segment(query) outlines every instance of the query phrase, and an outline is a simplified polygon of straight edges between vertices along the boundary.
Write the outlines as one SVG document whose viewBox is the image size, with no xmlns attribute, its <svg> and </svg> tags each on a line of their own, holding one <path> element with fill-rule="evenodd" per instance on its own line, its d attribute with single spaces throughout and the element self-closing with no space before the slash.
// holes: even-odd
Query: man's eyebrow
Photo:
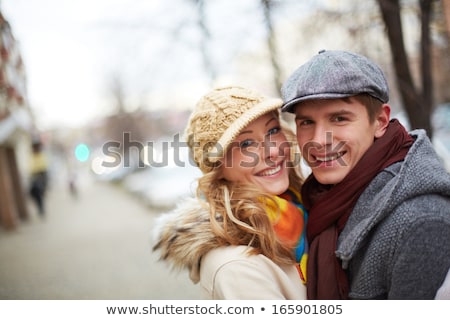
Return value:
<svg viewBox="0 0 450 320">
<path fill-rule="evenodd" d="M 296 121 L 297 119 L 301 119 L 310 118 L 309 116 L 305 115 L 296 115 L 295 117 Z"/>
<path fill-rule="evenodd" d="M 326 117 L 329 117 L 341 115 L 352 115 L 355 113 L 350 110 L 343 109 L 338 111 L 333 111 L 325 114 Z M 313 117 L 307 114 L 298 114 L 300 115 L 296 115 L 295 119 L 308 119 L 313 118 Z"/>
<path fill-rule="evenodd" d="M 349 110 L 344 109 L 339 111 L 333 112 L 329 112 L 331 113 L 327 114 L 328 116 L 339 115 L 353 114 L 355 113 L 350 110 Z"/>
</svg>

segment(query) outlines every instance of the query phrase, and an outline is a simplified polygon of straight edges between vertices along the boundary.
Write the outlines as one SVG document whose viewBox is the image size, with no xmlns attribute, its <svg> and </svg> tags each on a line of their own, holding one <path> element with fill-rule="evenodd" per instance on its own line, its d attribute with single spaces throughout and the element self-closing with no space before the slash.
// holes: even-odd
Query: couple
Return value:
<svg viewBox="0 0 450 320">
<path fill-rule="evenodd" d="M 191 281 L 199 282 L 207 297 L 217 299 L 431 299 L 448 296 L 450 276 L 445 281 L 450 265 L 450 174 L 444 170 L 424 130 L 415 130 L 408 134 L 398 121 L 390 118 L 387 83 L 380 68 L 365 57 L 345 51 L 322 51 L 288 77 L 282 89 L 283 100 L 269 98 L 251 90 L 238 87 L 219 88 L 205 95 L 198 103 L 189 120 L 186 135 L 193 157 L 203 174 L 198 183 L 197 198 L 184 200 L 173 212 L 162 215 L 155 230 L 155 246 L 162 258 L 177 267 L 189 269 Z M 280 118 L 280 111 L 295 114 L 296 136 Z M 313 172 L 304 181 L 299 171 L 299 162 L 296 156 L 300 153 Z"/>
</svg>

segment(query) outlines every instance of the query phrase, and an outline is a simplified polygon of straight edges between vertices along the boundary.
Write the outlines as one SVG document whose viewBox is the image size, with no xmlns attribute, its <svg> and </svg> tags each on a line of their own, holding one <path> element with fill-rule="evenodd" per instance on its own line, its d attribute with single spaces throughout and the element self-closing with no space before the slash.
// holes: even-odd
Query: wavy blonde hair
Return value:
<svg viewBox="0 0 450 320">
<path fill-rule="evenodd" d="M 212 229 L 222 245 L 247 245 L 252 247 L 251 254 L 262 254 L 279 264 L 288 264 L 295 261 L 292 249 L 279 240 L 273 228 L 273 224 L 266 213 L 266 201 L 271 201 L 275 204 L 273 195 L 261 192 L 256 186 L 234 183 L 221 178 L 221 164 L 216 164 L 211 172 L 205 174 L 198 180 L 197 196 L 205 200 L 208 205 Z M 300 153 L 294 132 L 287 125 L 281 122 L 282 130 L 291 146 L 291 162 L 289 166 L 289 185 L 296 190 L 300 190 L 303 180 L 300 170 L 300 165 L 296 160 Z"/>
</svg>

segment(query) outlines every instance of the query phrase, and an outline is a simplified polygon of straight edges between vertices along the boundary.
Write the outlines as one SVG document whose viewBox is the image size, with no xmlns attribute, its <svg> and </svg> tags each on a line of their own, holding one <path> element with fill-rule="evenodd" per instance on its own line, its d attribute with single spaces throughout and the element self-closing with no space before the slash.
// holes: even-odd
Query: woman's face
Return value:
<svg viewBox="0 0 450 320">
<path fill-rule="evenodd" d="M 258 187 L 264 192 L 275 195 L 278 195 L 286 191 L 289 185 L 289 170 L 286 166 L 290 159 L 290 145 L 282 131 L 278 117 L 276 113 L 270 112 L 258 118 L 245 127 L 230 145 L 223 160 L 222 169 L 222 177 L 228 181 L 254 185 Z"/>
</svg>

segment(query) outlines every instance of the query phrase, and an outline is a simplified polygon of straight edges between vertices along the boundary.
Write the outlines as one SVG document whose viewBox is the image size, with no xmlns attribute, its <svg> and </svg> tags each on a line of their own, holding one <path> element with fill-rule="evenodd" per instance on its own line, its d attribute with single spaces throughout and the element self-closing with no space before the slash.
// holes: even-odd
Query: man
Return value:
<svg viewBox="0 0 450 320">
<path fill-rule="evenodd" d="M 294 113 L 297 131 L 297 139 L 304 158 L 312 170 L 302 189 L 302 197 L 309 214 L 307 234 L 310 245 L 307 276 L 308 299 L 433 299 L 443 283 L 450 266 L 450 174 L 445 171 L 424 130 L 414 130 L 409 135 L 401 124 L 390 116 L 388 85 L 380 68 L 365 57 L 345 51 L 322 51 L 308 62 L 297 69 L 282 86 L 283 103 L 282 111 Z"/>
</svg>

